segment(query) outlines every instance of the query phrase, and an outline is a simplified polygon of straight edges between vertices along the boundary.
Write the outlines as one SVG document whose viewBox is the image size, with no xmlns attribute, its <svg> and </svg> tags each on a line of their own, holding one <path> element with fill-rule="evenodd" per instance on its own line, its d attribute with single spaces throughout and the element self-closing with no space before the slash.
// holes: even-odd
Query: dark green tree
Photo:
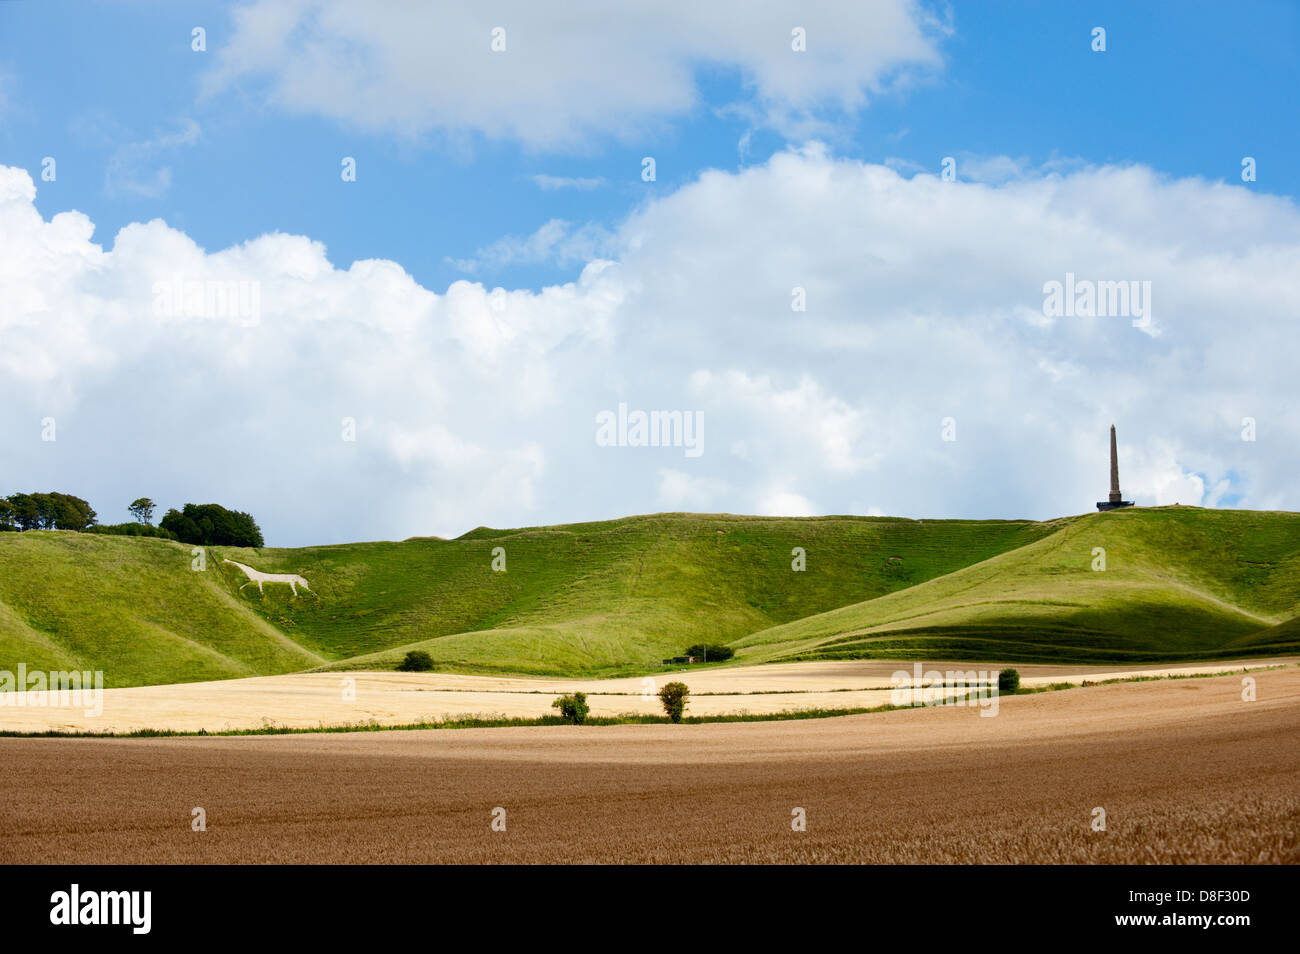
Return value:
<svg viewBox="0 0 1300 954">
<path fill-rule="evenodd" d="M 14 525 L 20 530 L 32 530 L 40 527 L 40 510 L 38 502 L 33 494 L 15 493 L 6 498 L 12 509 Z"/>
<path fill-rule="evenodd" d="M 264 547 L 264 540 L 260 529 L 251 515 L 244 512 L 231 511 L 216 504 L 195 505 L 186 503 L 181 511 L 169 509 L 159 524 L 160 528 L 173 532 L 179 541 L 190 544 L 244 547 Z"/>
<path fill-rule="evenodd" d="M 84 531 L 97 522 L 97 516 L 87 501 L 73 495 L 56 492 L 46 493 L 18 493 L 10 495 L 6 500 L 11 512 L 10 520 L 12 525 L 20 530 L 53 529 Z"/>
<path fill-rule="evenodd" d="M 52 529 L 70 530 L 84 532 L 97 522 L 97 515 L 86 500 L 73 495 L 57 492 L 53 492 L 47 495 L 52 519 Z"/>
<path fill-rule="evenodd" d="M 49 493 L 34 493 L 30 495 L 36 506 L 38 518 L 37 529 L 53 529 L 57 513 L 54 501 Z"/>
</svg>

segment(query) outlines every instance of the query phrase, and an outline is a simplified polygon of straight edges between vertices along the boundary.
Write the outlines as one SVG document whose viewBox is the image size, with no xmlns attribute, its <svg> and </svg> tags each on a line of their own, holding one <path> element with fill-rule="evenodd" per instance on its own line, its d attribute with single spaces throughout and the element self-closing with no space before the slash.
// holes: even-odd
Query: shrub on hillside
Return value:
<svg viewBox="0 0 1300 954">
<path fill-rule="evenodd" d="M 688 686 L 680 682 L 671 682 L 664 685 L 660 690 L 658 695 L 666 713 L 673 723 L 680 723 L 683 716 L 689 691 Z"/>
<path fill-rule="evenodd" d="M 734 657 L 735 653 L 731 647 L 718 644 L 695 644 L 688 648 L 683 655 L 690 657 L 695 657 L 704 661 L 713 662 L 725 661 Z"/>
<path fill-rule="evenodd" d="M 426 672 L 434 669 L 434 662 L 429 653 L 421 650 L 408 651 L 398 667 L 398 671 L 411 672 Z"/>
<path fill-rule="evenodd" d="M 98 534 L 158 538 L 176 540 L 176 535 L 163 528 L 134 522 L 120 524 L 96 525 L 88 528 L 87 532 Z"/>
<path fill-rule="evenodd" d="M 585 693 L 577 692 L 575 693 L 562 695 L 553 701 L 552 707 L 559 709 L 562 717 L 567 721 L 576 725 L 582 725 L 589 713 L 589 706 L 587 702 Z"/>
<path fill-rule="evenodd" d="M 1015 693 L 1020 688 L 1020 677 L 1018 671 L 1014 669 L 1004 669 L 999 672 L 998 682 L 999 693 Z"/>
</svg>

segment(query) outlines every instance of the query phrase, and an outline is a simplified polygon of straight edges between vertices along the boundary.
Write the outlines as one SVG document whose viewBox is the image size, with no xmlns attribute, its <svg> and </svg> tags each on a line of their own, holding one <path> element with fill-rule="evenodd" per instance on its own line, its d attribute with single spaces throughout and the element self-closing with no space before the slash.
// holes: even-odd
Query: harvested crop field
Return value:
<svg viewBox="0 0 1300 954">
<path fill-rule="evenodd" d="M 1257 672 L 1258 699 L 1242 701 L 1242 675 L 1094 687 L 1004 698 L 994 719 L 969 708 L 932 708 L 800 722 L 410 731 L 233 738 L 107 739 L 0 739 L 7 779 L 0 802 L 0 855 L 7 863 L 510 862 L 1300 862 L 1300 670 Z M 205 810 L 207 831 L 190 829 L 195 807 Z M 492 831 L 493 809 L 505 809 L 506 831 Z M 793 810 L 806 812 L 807 831 L 792 831 Z M 1106 831 L 1092 831 L 1095 808 L 1106 810 Z"/>
<path fill-rule="evenodd" d="M 681 680 L 691 687 L 690 714 L 700 716 L 779 713 L 813 709 L 867 709 L 891 704 L 891 675 L 902 670 L 909 683 L 915 666 L 921 666 L 923 682 L 934 672 L 995 672 L 999 666 L 985 662 L 859 660 L 809 662 L 674 670 L 647 677 L 596 679 L 387 672 L 319 672 L 104 690 L 101 713 L 71 705 L 46 705 L 45 693 L 0 694 L 0 731 L 37 732 L 128 733 L 143 729 L 214 733 L 271 727 L 309 729 L 325 726 L 406 725 L 452 719 L 532 719 L 555 714 L 551 701 L 562 692 L 587 692 L 593 716 L 656 715 L 663 713 L 654 691 L 669 680 Z M 1296 657 L 1156 666 L 1017 665 L 1026 686 L 1144 676 L 1217 673 L 1297 663 Z"/>
</svg>

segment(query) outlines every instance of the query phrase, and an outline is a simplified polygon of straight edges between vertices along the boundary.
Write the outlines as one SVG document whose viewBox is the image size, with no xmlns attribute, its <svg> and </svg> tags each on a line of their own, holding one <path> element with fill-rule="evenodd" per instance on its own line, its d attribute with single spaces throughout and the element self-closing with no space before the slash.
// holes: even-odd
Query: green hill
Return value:
<svg viewBox="0 0 1300 954">
<path fill-rule="evenodd" d="M 191 549 L 165 540 L 54 532 L 0 533 L 0 669 L 103 669 L 109 685 L 145 684 L 288 672 L 311 668 L 391 668 L 411 648 L 427 649 L 442 670 L 586 675 L 642 672 L 699 641 L 730 643 L 742 662 L 808 658 L 953 657 L 1030 661 L 1154 661 L 1300 652 L 1300 514 L 1164 508 L 1127 510 L 1045 522 L 928 520 L 854 517 L 790 518 L 665 514 L 566 526 L 474 531 L 452 541 L 432 538 L 294 549 L 209 548 L 206 571 L 191 570 Z M 300 573 L 312 587 L 293 596 L 284 584 L 268 584 L 262 594 L 225 557 L 270 573 Z M 791 570 L 796 546 L 806 552 L 806 571 Z M 1106 550 L 1106 570 L 1091 569 L 1096 546 Z M 495 548 L 504 550 L 505 573 L 492 570 Z"/>
<path fill-rule="evenodd" d="M 1296 652 L 1300 643 L 1300 513 L 1221 511 L 1179 507 L 1114 511 L 1079 517 L 1044 539 L 910 589 L 755 633 L 734 643 L 745 658 L 943 658 L 1094 662 L 1186 660 Z M 1093 569 L 1099 550 L 1104 551 L 1105 569 Z"/>
<path fill-rule="evenodd" d="M 437 662 L 465 671 L 505 671 L 558 674 L 642 670 L 698 641 L 728 642 L 763 628 L 898 590 L 1045 537 L 1054 525 L 1020 521 L 917 521 L 883 518 L 837 517 L 797 519 L 681 514 L 663 514 L 596 523 L 502 531 L 481 528 L 455 540 L 426 539 L 294 550 L 230 551 L 222 555 L 270 572 L 297 572 L 312 581 L 314 599 L 291 599 L 286 587 L 272 588 L 249 602 L 297 641 L 346 668 L 391 667 L 411 648 L 427 649 Z M 806 571 L 791 570 L 795 546 L 806 551 Z M 491 570 L 494 549 L 504 550 L 506 572 Z M 243 581 L 237 569 L 225 567 L 234 582 Z"/>
<path fill-rule="evenodd" d="M 104 670 L 106 686 L 117 686 L 228 678 L 308 668 L 324 661 L 270 625 L 244 601 L 236 598 L 217 574 L 191 571 L 190 549 L 166 540 L 93 535 L 62 530 L 0 534 L 0 669 L 14 672 L 20 662 L 32 670 Z"/>
</svg>

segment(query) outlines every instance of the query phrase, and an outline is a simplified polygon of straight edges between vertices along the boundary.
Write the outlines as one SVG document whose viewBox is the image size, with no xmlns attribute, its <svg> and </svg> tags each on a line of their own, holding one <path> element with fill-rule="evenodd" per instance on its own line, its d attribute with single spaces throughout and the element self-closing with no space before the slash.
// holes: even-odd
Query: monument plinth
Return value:
<svg viewBox="0 0 1300 954">
<path fill-rule="evenodd" d="M 1107 502 L 1097 502 L 1096 506 L 1099 511 L 1105 511 L 1134 506 L 1133 502 L 1123 500 L 1119 485 L 1117 453 L 1116 431 L 1114 425 L 1110 427 L 1110 489 Z"/>
</svg>

